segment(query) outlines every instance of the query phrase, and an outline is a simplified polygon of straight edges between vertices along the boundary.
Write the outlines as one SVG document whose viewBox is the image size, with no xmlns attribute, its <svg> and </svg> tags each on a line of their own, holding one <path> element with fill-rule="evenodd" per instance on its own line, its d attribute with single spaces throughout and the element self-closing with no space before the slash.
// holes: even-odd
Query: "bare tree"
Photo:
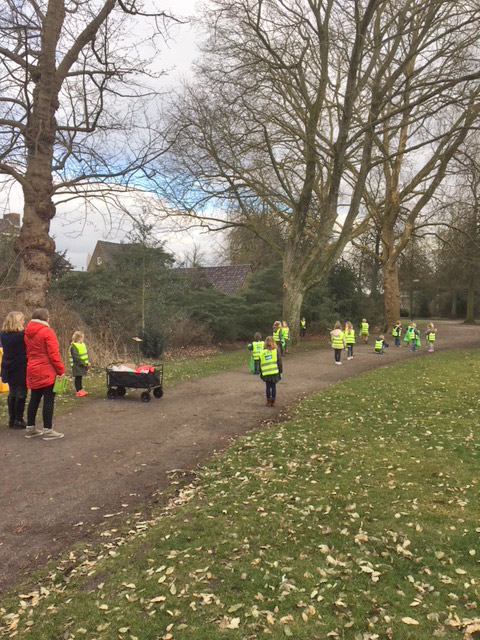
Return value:
<svg viewBox="0 0 480 640">
<path fill-rule="evenodd" d="M 188 87 L 174 114 L 179 135 L 171 161 L 172 180 L 163 191 L 183 214 L 194 216 L 198 223 L 213 229 L 242 225 L 250 228 L 269 244 L 271 251 L 283 259 L 284 315 L 296 333 L 304 291 L 325 279 L 351 237 L 366 227 L 367 219 L 359 219 L 365 183 L 372 164 L 372 150 L 388 104 L 392 118 L 436 95 L 444 95 L 457 83 L 479 75 L 478 70 L 453 77 L 447 74 L 432 85 L 429 74 L 430 59 L 440 68 L 454 30 L 466 25 L 478 28 L 480 14 L 477 2 L 453 3 L 446 0 L 404 0 L 398 4 L 381 0 L 358 0 L 349 4 L 341 0 L 213 0 L 207 19 L 211 30 L 198 71 L 199 84 Z M 283 226 L 285 243 L 280 246 L 257 226 L 258 213 L 276 216 Z M 410 101 L 407 106 L 398 99 L 405 91 L 405 79 L 414 59 L 422 59 L 409 86 Z"/>
<path fill-rule="evenodd" d="M 27 306 L 42 304 L 47 290 L 54 242 L 49 235 L 50 224 L 59 202 L 79 197 L 90 198 L 101 196 L 107 199 L 115 190 L 129 192 L 136 186 L 145 187 L 148 175 L 145 167 L 164 150 L 164 135 L 149 126 L 149 111 L 158 92 L 153 83 L 159 74 L 151 71 L 155 56 L 157 36 L 164 37 L 172 18 L 163 12 L 146 13 L 141 10 L 144 3 L 136 0 L 0 0 L 0 172 L 4 193 L 12 179 L 20 184 L 24 198 L 23 226 L 15 248 L 22 261 L 18 285 L 21 299 Z M 139 30 L 138 21 L 142 18 L 146 23 Z"/>
<path fill-rule="evenodd" d="M 480 88 L 473 63 L 480 55 L 477 44 L 478 36 L 478 22 L 469 22 L 479 11 L 472 13 L 452 12 L 442 19 L 446 28 L 457 27 L 444 42 L 436 42 L 435 53 L 430 56 L 426 79 L 422 88 L 425 99 L 421 101 L 413 99 L 412 90 L 416 91 L 425 63 L 424 58 L 414 50 L 426 19 L 417 19 L 401 47 L 405 56 L 410 52 L 410 63 L 405 69 L 403 90 L 388 102 L 382 111 L 382 121 L 375 136 L 375 154 L 380 159 L 377 169 L 371 171 L 365 186 L 365 203 L 373 226 L 381 239 L 381 246 L 374 250 L 364 243 L 355 243 L 357 247 L 371 255 L 380 263 L 383 273 L 385 326 L 392 325 L 399 317 L 398 260 L 413 236 L 418 235 L 428 222 L 422 216 L 428 210 L 432 198 L 446 176 L 449 164 L 470 130 L 477 122 L 480 112 L 479 102 Z M 451 86 L 439 94 L 430 91 L 446 77 L 452 78 Z M 437 16 L 438 7 L 434 3 L 424 9 L 426 15 Z"/>
</svg>

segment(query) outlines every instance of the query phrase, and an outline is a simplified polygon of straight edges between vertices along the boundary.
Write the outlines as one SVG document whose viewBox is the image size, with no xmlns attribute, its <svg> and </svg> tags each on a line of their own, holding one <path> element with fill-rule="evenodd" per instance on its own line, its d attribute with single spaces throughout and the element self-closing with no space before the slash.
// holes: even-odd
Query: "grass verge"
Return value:
<svg viewBox="0 0 480 640">
<path fill-rule="evenodd" d="M 300 403 L 289 421 L 243 437 L 203 469 L 196 484 L 186 487 L 170 507 L 146 522 L 132 515 L 126 531 L 106 530 L 103 548 L 67 556 L 31 593 L 8 598 L 0 611 L 5 637 L 40 639 L 137 640 L 213 640 L 224 638 L 243 640 L 268 637 L 302 640 L 350 639 L 354 640 L 460 638 L 469 630 L 469 621 L 478 619 L 480 507 L 478 501 L 479 426 L 477 392 L 480 352 L 450 352 L 386 367 L 334 386 Z"/>
</svg>

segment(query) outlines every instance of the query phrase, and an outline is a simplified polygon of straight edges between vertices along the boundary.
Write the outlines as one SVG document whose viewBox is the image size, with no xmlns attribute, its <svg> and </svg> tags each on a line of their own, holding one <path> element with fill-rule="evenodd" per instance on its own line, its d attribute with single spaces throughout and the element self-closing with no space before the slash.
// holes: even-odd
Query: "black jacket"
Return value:
<svg viewBox="0 0 480 640">
<path fill-rule="evenodd" d="M 4 332 L 0 333 L 0 343 L 3 349 L 3 355 L 0 375 L 3 382 L 14 385 L 21 385 L 26 386 L 26 366 L 27 362 L 26 353 L 26 349 L 24 339 L 24 331 L 18 332 Z"/>
</svg>

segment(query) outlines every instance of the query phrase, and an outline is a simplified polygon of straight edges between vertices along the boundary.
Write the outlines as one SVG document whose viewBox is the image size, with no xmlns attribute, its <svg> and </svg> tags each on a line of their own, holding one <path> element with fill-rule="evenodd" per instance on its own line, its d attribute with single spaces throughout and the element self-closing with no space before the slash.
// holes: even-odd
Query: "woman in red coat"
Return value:
<svg viewBox="0 0 480 640">
<path fill-rule="evenodd" d="M 49 312 L 45 309 L 36 309 L 32 315 L 32 319 L 28 324 L 25 330 L 25 341 L 27 357 L 27 387 L 32 390 L 27 412 L 26 438 L 42 436 L 44 440 L 50 440 L 62 438 L 65 434 L 54 431 L 52 427 L 55 394 L 53 390 L 56 376 L 64 376 L 65 370 L 60 354 L 58 341 L 54 331 L 49 327 Z M 36 414 L 43 396 L 43 430 L 36 429 L 35 424 Z"/>
</svg>

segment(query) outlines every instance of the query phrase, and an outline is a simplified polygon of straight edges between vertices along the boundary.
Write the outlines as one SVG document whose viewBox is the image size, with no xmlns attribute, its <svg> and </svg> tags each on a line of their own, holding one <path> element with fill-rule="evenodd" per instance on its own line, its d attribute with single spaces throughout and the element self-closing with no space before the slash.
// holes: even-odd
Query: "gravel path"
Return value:
<svg viewBox="0 0 480 640">
<path fill-rule="evenodd" d="M 225 448 L 231 439 L 286 413 L 287 407 L 301 398 L 336 382 L 386 364 L 414 357 L 436 357 L 421 351 L 414 355 L 405 346 L 398 350 L 391 345 L 384 356 L 373 354 L 373 345 L 356 345 L 354 359 L 348 362 L 343 355 L 343 366 L 334 366 L 332 349 L 318 350 L 285 357 L 283 380 L 278 387 L 277 408 L 264 407 L 264 384 L 246 368 L 179 384 L 167 390 L 161 400 L 154 399 L 148 404 L 141 403 L 136 393 L 114 401 L 100 399 L 89 402 L 84 408 L 56 419 L 55 428 L 66 433 L 63 440 L 46 442 L 41 439 L 26 440 L 22 431 L 0 430 L 0 591 L 23 579 L 33 570 L 78 541 L 95 539 L 97 526 L 107 514 L 130 513 L 170 485 L 168 472 L 174 469 L 192 470 L 217 450 Z M 438 328 L 437 349 L 480 346 L 480 327 L 466 326 L 451 322 L 440 322 Z"/>
</svg>

